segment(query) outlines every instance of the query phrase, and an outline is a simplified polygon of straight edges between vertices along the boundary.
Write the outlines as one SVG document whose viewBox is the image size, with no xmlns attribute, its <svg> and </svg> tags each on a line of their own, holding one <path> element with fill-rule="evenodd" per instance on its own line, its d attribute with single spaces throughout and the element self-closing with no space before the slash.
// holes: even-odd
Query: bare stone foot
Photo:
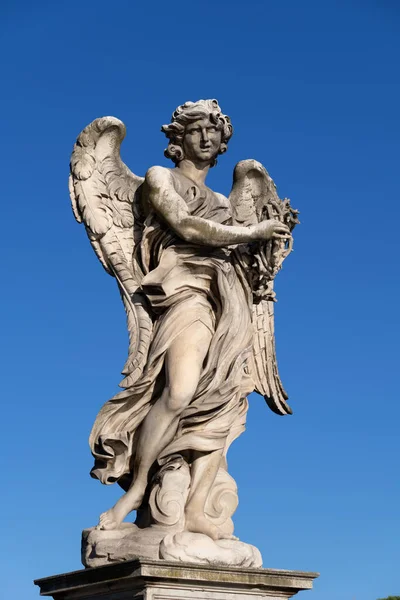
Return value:
<svg viewBox="0 0 400 600">
<path fill-rule="evenodd" d="M 237 540 L 238 538 L 230 534 L 225 533 L 219 528 L 210 522 L 204 515 L 198 514 L 193 515 L 190 513 L 186 513 L 186 529 L 191 532 L 204 534 L 214 540 L 229 539 L 233 540 Z"/>
<path fill-rule="evenodd" d="M 114 508 L 110 508 L 109 510 L 101 514 L 99 519 L 99 523 L 96 528 L 102 530 L 110 530 L 117 529 L 122 521 L 122 519 L 119 523 L 117 517 L 116 519 Z"/>
<path fill-rule="evenodd" d="M 117 529 L 121 524 L 127 515 L 132 511 L 138 508 L 142 502 L 144 494 L 144 486 L 140 485 L 135 485 L 123 496 L 122 496 L 114 506 L 100 515 L 99 522 L 97 529 L 106 530 L 110 530 Z"/>
<path fill-rule="evenodd" d="M 99 522 L 97 529 L 107 530 L 111 530 L 118 529 L 125 517 L 129 514 L 130 510 L 127 510 L 126 503 L 121 502 L 122 499 L 116 503 L 116 505 L 100 515 Z M 122 498 L 125 499 L 125 497 Z"/>
</svg>

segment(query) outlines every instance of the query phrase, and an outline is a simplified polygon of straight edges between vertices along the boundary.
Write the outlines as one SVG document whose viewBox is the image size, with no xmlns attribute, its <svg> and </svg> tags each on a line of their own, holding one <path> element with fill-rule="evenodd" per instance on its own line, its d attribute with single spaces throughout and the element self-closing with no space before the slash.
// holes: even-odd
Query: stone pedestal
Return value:
<svg viewBox="0 0 400 600">
<path fill-rule="evenodd" d="M 290 598 L 300 591 L 311 589 L 313 580 L 317 577 L 318 573 L 265 569 L 228 568 L 179 563 L 160 560 L 137 559 L 68 573 L 37 580 L 34 583 L 40 587 L 41 596 L 50 596 L 57 600 L 197 600 L 261 600 L 266 598 L 274 600 Z"/>
</svg>

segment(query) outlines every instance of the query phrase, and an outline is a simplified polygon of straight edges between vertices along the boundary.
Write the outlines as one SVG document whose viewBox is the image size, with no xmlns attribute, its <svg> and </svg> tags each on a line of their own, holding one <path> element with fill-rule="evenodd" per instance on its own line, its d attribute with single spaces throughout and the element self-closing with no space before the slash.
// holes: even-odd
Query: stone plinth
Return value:
<svg viewBox="0 0 400 600">
<path fill-rule="evenodd" d="M 36 580 L 34 584 L 39 585 L 41 596 L 50 596 L 57 600 L 96 600 L 190 600 L 253 600 L 290 598 L 300 591 L 312 589 L 313 580 L 318 577 L 317 573 L 268 569 L 226 568 L 170 562 L 161 560 L 136 559 L 110 565 L 72 572 Z"/>
</svg>

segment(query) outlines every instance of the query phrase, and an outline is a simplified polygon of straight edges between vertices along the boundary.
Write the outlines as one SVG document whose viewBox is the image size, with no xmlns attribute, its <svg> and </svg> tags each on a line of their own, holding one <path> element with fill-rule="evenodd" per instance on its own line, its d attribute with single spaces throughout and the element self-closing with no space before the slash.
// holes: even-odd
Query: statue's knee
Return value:
<svg viewBox="0 0 400 600">
<path fill-rule="evenodd" d="M 194 395 L 194 390 L 187 387 L 183 388 L 172 386 L 170 388 L 167 402 L 167 406 L 169 410 L 179 415 L 189 404 L 192 399 Z"/>
</svg>

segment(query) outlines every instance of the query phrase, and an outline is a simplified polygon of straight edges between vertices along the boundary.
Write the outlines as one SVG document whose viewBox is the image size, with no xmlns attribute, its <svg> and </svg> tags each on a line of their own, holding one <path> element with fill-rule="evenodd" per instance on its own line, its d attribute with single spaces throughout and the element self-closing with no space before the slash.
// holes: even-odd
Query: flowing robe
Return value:
<svg viewBox="0 0 400 600">
<path fill-rule="evenodd" d="M 141 284 L 155 318 L 152 340 L 144 372 L 136 383 L 107 402 L 100 411 L 93 426 L 89 442 L 96 462 L 91 474 L 105 483 L 119 482 L 124 487 L 134 476 L 135 448 L 141 424 L 151 408 L 160 397 L 165 386 L 164 362 L 169 346 L 176 337 L 194 323 L 200 321 L 211 331 L 212 338 L 196 392 L 189 406 L 183 411 L 175 437 L 164 449 L 158 458 L 160 465 L 172 455 L 187 454 L 192 450 L 203 452 L 223 450 L 225 454 L 230 444 L 244 429 L 248 404 L 246 397 L 254 388 L 248 370 L 248 361 L 252 350 L 251 291 L 230 249 L 195 245 L 181 239 L 165 225 L 152 211 L 145 221 L 141 243 L 137 247 L 138 258 L 145 274 Z M 172 170 L 176 190 L 186 201 L 190 214 L 227 225 L 231 223 L 230 209 L 227 200 L 208 189 L 200 189 L 192 181 Z"/>
</svg>

